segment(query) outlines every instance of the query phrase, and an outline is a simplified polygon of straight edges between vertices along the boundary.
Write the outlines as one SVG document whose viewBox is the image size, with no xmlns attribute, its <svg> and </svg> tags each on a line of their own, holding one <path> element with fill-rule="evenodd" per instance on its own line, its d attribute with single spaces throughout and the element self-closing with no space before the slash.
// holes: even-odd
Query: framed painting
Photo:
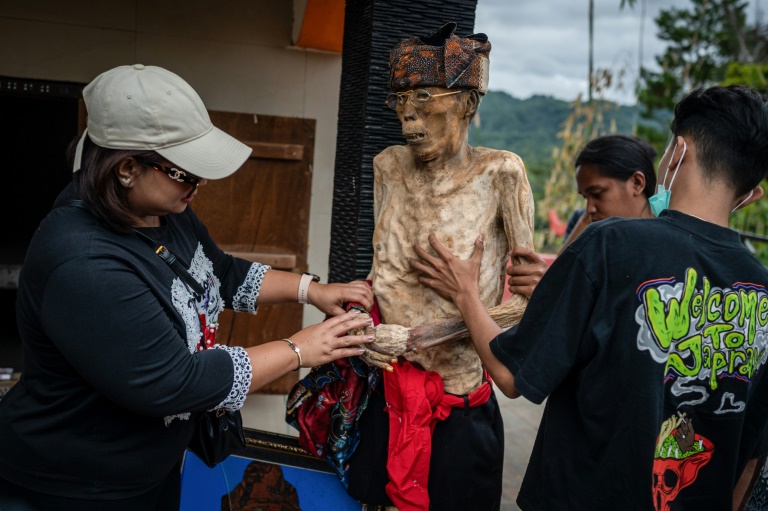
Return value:
<svg viewBox="0 0 768 511">
<path fill-rule="evenodd" d="M 187 451 L 182 470 L 181 511 L 209 510 L 236 511 L 325 511 L 331 509 L 335 511 L 374 511 L 376 507 L 369 507 L 348 496 L 335 474 L 325 461 L 312 456 L 299 446 L 297 438 L 258 430 L 245 429 L 247 449 L 241 455 L 231 456 L 213 468 L 209 468 L 192 453 Z"/>
</svg>

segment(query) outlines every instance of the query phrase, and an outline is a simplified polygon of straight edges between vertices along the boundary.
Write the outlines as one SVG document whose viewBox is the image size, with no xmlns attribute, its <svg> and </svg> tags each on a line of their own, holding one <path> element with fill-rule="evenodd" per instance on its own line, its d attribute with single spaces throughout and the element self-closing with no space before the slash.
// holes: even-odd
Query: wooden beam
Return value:
<svg viewBox="0 0 768 511">
<path fill-rule="evenodd" d="M 219 247 L 230 255 L 253 262 L 269 265 L 276 269 L 291 271 L 297 267 L 297 258 L 296 254 L 290 253 L 277 247 L 270 247 L 264 246 L 252 247 L 244 245 L 223 245 Z"/>
<path fill-rule="evenodd" d="M 250 158 L 287 160 L 300 161 L 304 159 L 304 146 L 299 144 L 293 144 L 273 143 L 250 141 L 242 141 L 253 150 Z"/>
</svg>

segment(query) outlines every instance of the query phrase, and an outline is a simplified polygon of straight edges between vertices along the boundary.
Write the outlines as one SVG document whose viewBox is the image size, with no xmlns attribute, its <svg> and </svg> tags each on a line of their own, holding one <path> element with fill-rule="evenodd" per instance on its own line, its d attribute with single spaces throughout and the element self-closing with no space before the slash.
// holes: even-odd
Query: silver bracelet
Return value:
<svg viewBox="0 0 768 511">
<path fill-rule="evenodd" d="M 280 340 L 287 342 L 290 347 L 296 354 L 298 358 L 298 367 L 293 371 L 297 371 L 302 367 L 303 361 L 302 363 L 302 358 L 300 350 L 300 348 L 293 343 L 290 339 L 284 338 Z"/>
</svg>

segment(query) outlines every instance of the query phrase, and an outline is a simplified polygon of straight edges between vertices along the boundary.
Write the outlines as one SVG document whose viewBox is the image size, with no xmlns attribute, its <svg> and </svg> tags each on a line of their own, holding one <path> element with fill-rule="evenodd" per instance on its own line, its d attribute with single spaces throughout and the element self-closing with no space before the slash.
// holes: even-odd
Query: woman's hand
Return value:
<svg viewBox="0 0 768 511">
<path fill-rule="evenodd" d="M 413 246 L 416 253 L 421 260 L 409 259 L 411 266 L 422 274 L 418 279 L 420 283 L 434 289 L 436 293 L 442 297 L 456 302 L 459 298 L 465 296 L 469 297 L 479 295 L 478 283 L 483 250 L 483 236 L 476 238 L 474 252 L 468 260 L 461 260 L 446 249 L 438 242 L 435 234 L 429 234 L 428 241 L 438 256 L 433 256 L 417 244 Z"/>
<path fill-rule="evenodd" d="M 358 303 L 363 306 L 366 310 L 370 310 L 373 305 L 373 293 L 371 288 L 365 281 L 354 281 L 346 284 L 327 284 L 311 283 L 308 290 L 308 302 L 327 315 L 336 316 L 346 313 L 342 304 L 353 302 Z"/>
<path fill-rule="evenodd" d="M 548 267 L 545 261 L 535 252 L 532 249 L 524 247 L 517 247 L 509 254 L 513 258 L 521 258 L 530 262 L 527 264 L 513 264 L 506 269 L 506 273 L 510 276 L 509 281 L 509 291 L 514 294 L 520 294 L 530 299 L 531 295 L 546 271 Z"/>
<path fill-rule="evenodd" d="M 318 324 L 310 326 L 292 335 L 289 339 L 300 351 L 299 356 L 284 342 L 276 341 L 246 348 L 250 360 L 252 371 L 251 383 L 248 392 L 253 392 L 293 370 L 297 370 L 299 359 L 302 367 L 314 367 L 340 358 L 361 355 L 367 351 L 362 347 L 373 340 L 373 335 L 345 335 L 348 331 L 363 328 L 371 324 L 371 318 L 365 317 L 357 310 L 353 310 L 348 313 L 334 317 Z"/>
<path fill-rule="evenodd" d="M 361 355 L 367 351 L 361 345 L 367 344 L 373 341 L 374 336 L 369 334 L 355 335 L 349 335 L 348 331 L 364 331 L 366 326 L 372 326 L 372 319 L 366 314 L 361 314 L 359 310 L 354 309 L 349 312 L 337 316 L 320 323 L 308 327 L 291 336 L 292 342 L 301 349 L 302 367 L 314 367 L 340 358 Z"/>
</svg>

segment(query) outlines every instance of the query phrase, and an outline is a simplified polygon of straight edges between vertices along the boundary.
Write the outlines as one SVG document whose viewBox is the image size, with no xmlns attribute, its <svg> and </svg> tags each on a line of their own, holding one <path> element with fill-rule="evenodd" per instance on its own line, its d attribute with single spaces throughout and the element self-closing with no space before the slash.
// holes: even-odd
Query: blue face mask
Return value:
<svg viewBox="0 0 768 511">
<path fill-rule="evenodd" d="M 665 188 L 666 179 L 670 168 L 668 166 L 661 184 L 657 185 L 657 193 L 652 196 L 648 199 L 653 215 L 658 217 L 661 212 L 669 208 L 669 203 L 671 195 L 671 188 L 678 171 L 686 153 L 687 146 L 684 140 L 683 151 L 674 172 L 668 189 Z"/>
<path fill-rule="evenodd" d="M 664 189 L 664 186 L 660 184 L 657 188 L 657 193 L 652 196 L 648 199 L 652 212 L 655 217 L 658 217 L 662 211 L 668 209 L 671 192 L 672 191 Z"/>
</svg>

